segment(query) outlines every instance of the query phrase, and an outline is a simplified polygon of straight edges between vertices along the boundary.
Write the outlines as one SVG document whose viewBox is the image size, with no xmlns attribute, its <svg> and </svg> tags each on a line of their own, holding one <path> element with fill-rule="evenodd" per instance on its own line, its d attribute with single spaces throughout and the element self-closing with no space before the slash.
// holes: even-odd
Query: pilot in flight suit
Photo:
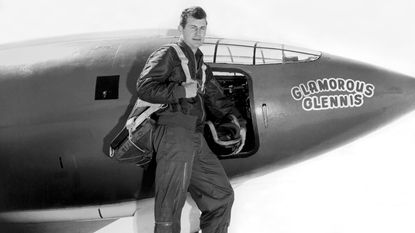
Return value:
<svg viewBox="0 0 415 233">
<path fill-rule="evenodd" d="M 202 75 L 203 53 L 198 49 L 202 44 L 205 36 L 207 23 L 206 14 L 202 8 L 198 7 L 186 8 L 182 13 L 179 28 L 181 35 L 177 43 L 189 61 L 188 65 L 191 77 L 194 82 L 185 83 L 186 77 L 182 68 L 180 59 L 175 50 L 170 45 L 163 46 L 150 55 L 137 82 L 137 92 L 140 99 L 152 103 L 168 104 L 166 108 L 160 110 L 154 114 L 157 124 L 153 137 L 157 165 L 155 181 L 156 186 L 155 201 L 155 225 L 154 232 L 160 233 L 169 232 L 179 233 L 181 213 L 188 190 L 201 212 L 200 227 L 204 233 L 221 233 L 226 232 L 230 222 L 231 210 L 234 198 L 234 194 L 224 169 L 218 159 L 209 148 L 202 134 L 207 114 L 219 119 L 229 117 L 231 113 L 238 118 L 240 124 L 244 130 L 246 122 L 230 100 L 226 98 L 220 86 L 214 78 L 209 66 L 206 71 L 206 79 L 203 84 Z"/>
</svg>

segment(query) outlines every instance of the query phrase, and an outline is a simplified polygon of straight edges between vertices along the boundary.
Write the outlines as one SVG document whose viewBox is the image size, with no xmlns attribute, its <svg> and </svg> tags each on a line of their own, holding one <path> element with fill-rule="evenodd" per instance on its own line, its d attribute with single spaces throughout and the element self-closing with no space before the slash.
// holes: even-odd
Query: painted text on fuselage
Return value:
<svg viewBox="0 0 415 233">
<path fill-rule="evenodd" d="M 358 80 L 338 78 L 325 78 L 321 79 L 311 80 L 306 83 L 302 83 L 291 88 L 291 94 L 295 101 L 302 101 L 302 107 L 305 111 L 337 109 L 343 108 L 360 107 L 364 104 L 364 99 L 373 97 L 375 90 L 375 85 Z"/>
</svg>

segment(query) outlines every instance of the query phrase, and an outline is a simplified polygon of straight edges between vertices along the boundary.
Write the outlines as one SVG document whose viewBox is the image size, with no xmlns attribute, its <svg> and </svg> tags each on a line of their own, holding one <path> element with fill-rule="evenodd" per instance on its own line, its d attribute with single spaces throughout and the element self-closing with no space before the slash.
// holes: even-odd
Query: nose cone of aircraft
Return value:
<svg viewBox="0 0 415 233">
<path fill-rule="evenodd" d="M 340 130 L 344 131 L 344 135 L 352 138 L 368 132 L 378 127 L 383 125 L 400 116 L 415 109 L 415 78 L 402 74 L 371 65 L 366 64 L 334 56 L 325 56 L 323 55 L 320 62 L 322 69 L 332 70 L 330 78 L 338 79 L 332 83 L 339 88 L 344 80 L 344 91 L 336 94 L 347 95 L 354 106 L 345 108 L 328 110 L 322 111 L 329 115 L 327 119 L 338 123 L 340 126 L 332 126 L 328 125 L 328 127 L 339 127 Z"/>
<path fill-rule="evenodd" d="M 373 121 L 373 125 L 386 123 L 394 118 L 415 109 L 415 78 L 406 75 L 391 71 L 382 68 L 337 57 L 332 56 L 327 58 L 322 57 L 323 61 L 326 60 L 328 65 L 333 62 L 333 67 L 337 67 L 336 76 L 341 77 L 345 80 L 345 88 L 347 91 L 349 87 L 354 86 L 354 94 L 360 94 L 362 97 L 361 106 L 356 106 L 353 108 L 360 116 L 361 120 Z M 363 81 L 366 84 L 362 85 Z M 357 89 L 364 88 L 361 90 Z M 348 81 L 353 80 L 353 82 Z"/>
<path fill-rule="evenodd" d="M 371 65 L 327 54 L 323 54 L 317 61 L 295 66 L 288 72 L 288 66 L 279 72 L 285 72 L 284 80 L 287 80 L 273 92 L 278 93 L 287 93 L 279 95 L 275 115 L 275 133 L 268 138 L 278 138 L 278 140 L 269 139 L 273 147 L 269 153 L 274 153 L 278 150 L 278 160 L 280 164 L 285 164 L 282 159 L 290 163 L 312 155 L 316 155 L 350 141 L 368 133 L 400 116 L 415 109 L 415 78 L 402 74 Z M 265 145 L 268 139 L 263 139 Z M 290 95 L 286 90 L 291 90 Z"/>
</svg>

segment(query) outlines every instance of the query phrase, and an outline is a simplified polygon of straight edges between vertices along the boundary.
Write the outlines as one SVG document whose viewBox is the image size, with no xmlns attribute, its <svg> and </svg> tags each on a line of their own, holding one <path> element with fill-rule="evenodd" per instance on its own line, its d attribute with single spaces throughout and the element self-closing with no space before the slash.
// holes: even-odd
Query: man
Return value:
<svg viewBox="0 0 415 233">
<path fill-rule="evenodd" d="M 234 193 L 224 170 L 217 157 L 211 152 L 202 134 L 206 116 L 210 114 L 218 119 L 223 119 L 233 115 L 237 117 L 241 126 L 242 142 L 238 150 L 242 149 L 245 139 L 245 123 L 240 114 L 233 105 L 224 95 L 220 86 L 213 77 L 210 67 L 206 71 L 206 81 L 203 83 L 203 54 L 198 48 L 203 44 L 207 27 L 206 13 L 201 7 L 191 7 L 182 11 L 180 24 L 178 28 L 181 35 L 177 43 L 189 61 L 188 66 L 192 80 L 186 83 L 186 77 L 181 65 L 181 61 L 175 50 L 169 45 L 163 46 L 157 50 L 149 57 L 137 83 L 138 98 L 151 103 L 167 104 L 167 107 L 154 114 L 158 124 L 153 137 L 157 164 L 155 181 L 156 185 L 155 202 L 155 233 L 170 232 L 179 233 L 181 212 L 188 190 L 201 211 L 200 226 L 203 233 L 221 233 L 226 232 L 230 221 L 231 209 L 234 198 Z"/>
</svg>

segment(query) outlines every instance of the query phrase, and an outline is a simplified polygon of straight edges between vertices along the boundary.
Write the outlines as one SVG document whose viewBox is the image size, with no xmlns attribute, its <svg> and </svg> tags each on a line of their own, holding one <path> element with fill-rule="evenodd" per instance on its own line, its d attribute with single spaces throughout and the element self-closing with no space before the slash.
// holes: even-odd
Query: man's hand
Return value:
<svg viewBox="0 0 415 233">
<path fill-rule="evenodd" d="M 128 119 L 126 123 L 126 127 L 129 132 L 131 132 L 133 129 L 136 117 L 131 117 L 133 118 Z"/>
<path fill-rule="evenodd" d="M 237 154 L 242 151 L 243 148 L 245 144 L 246 138 L 246 130 L 245 128 L 241 128 L 240 133 L 241 138 L 241 142 L 237 149 L 238 150 L 236 150 L 231 154 Z"/>
<path fill-rule="evenodd" d="M 182 86 L 185 88 L 186 98 L 192 98 L 196 96 L 197 92 L 197 82 L 190 82 L 188 83 L 182 83 Z"/>
</svg>

